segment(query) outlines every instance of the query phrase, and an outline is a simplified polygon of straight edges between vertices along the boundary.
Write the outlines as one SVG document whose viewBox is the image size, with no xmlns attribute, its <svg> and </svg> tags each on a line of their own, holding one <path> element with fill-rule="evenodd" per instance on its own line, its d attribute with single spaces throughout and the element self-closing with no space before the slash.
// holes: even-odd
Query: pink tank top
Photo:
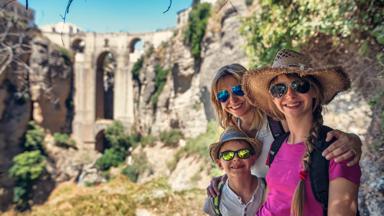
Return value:
<svg viewBox="0 0 384 216">
<path fill-rule="evenodd" d="M 266 201 L 257 213 L 256 215 L 261 216 L 273 215 L 276 216 L 285 216 L 290 215 L 290 209 L 292 197 L 296 187 L 300 179 L 299 172 L 302 167 L 302 157 L 306 150 L 305 143 L 289 144 L 285 141 L 282 145 L 274 159 L 274 160 L 266 176 L 266 180 L 269 190 Z M 332 160 L 329 167 L 329 177 L 330 181 L 339 177 L 343 177 L 358 185 L 359 185 L 361 173 L 360 167 L 357 165 L 351 167 L 347 167 L 345 162 L 337 163 Z M 315 198 L 312 191 L 309 176 L 305 182 L 306 199 L 304 209 L 304 215 L 318 216 L 322 216 L 322 208 L 320 203 Z"/>
</svg>

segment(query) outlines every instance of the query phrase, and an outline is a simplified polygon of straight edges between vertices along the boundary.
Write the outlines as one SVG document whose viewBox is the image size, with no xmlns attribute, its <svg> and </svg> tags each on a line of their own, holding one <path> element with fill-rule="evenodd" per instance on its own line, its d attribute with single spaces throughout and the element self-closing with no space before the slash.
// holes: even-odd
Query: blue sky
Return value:
<svg viewBox="0 0 384 216">
<path fill-rule="evenodd" d="M 67 22 L 73 23 L 77 25 L 85 31 L 108 32 L 118 32 L 122 31 L 131 32 L 147 32 L 176 26 L 176 19 L 177 12 L 190 6 L 193 0 L 172 0 L 172 5 L 168 13 L 162 14 L 168 8 L 169 0 L 73 0 L 69 13 L 67 16 Z M 62 21 L 61 17 L 64 13 L 68 0 L 29 0 L 29 7 L 35 10 L 35 21 L 37 25 L 53 24 Z M 25 4 L 25 0 L 19 0 L 20 4 Z"/>
</svg>

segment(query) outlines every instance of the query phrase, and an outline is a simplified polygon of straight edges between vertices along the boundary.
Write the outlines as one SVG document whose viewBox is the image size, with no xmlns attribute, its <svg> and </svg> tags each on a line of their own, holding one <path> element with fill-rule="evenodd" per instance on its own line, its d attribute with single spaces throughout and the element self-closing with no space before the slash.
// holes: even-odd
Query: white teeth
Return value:
<svg viewBox="0 0 384 216">
<path fill-rule="evenodd" d="M 237 109 L 241 107 L 241 104 L 238 105 L 230 107 L 233 109 Z"/>
<path fill-rule="evenodd" d="M 299 103 L 301 102 L 293 102 L 295 103 L 285 104 L 286 107 L 295 107 L 301 104 Z"/>
</svg>

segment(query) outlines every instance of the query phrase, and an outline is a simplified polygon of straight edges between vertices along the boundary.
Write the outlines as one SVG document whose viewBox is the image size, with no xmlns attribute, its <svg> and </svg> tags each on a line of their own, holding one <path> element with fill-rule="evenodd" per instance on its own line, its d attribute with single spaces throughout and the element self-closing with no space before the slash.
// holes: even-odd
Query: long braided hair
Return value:
<svg viewBox="0 0 384 216">
<path fill-rule="evenodd" d="M 297 74 L 293 73 L 291 74 L 284 74 L 289 78 L 295 79 L 302 78 L 309 82 L 311 86 L 311 91 L 314 91 L 315 98 L 314 96 L 312 103 L 312 124 L 309 135 L 304 143 L 305 143 L 306 147 L 306 151 L 303 156 L 302 161 L 302 169 L 299 174 L 300 174 L 300 180 L 294 192 L 291 204 L 291 215 L 296 216 L 301 216 L 303 215 L 305 196 L 305 180 L 308 173 L 311 161 L 311 154 L 314 149 L 315 145 L 319 135 L 321 127 L 323 124 L 322 109 L 322 105 L 324 98 L 323 94 L 322 87 L 318 80 L 312 76 L 301 77 Z M 277 108 L 272 102 L 272 112 L 282 120 L 285 119 L 278 116 L 284 116 Z M 278 76 L 270 81 L 270 84 L 274 83 Z"/>
<path fill-rule="evenodd" d="M 323 96 L 321 86 L 317 79 L 313 77 L 309 76 L 304 78 L 310 83 L 312 91 L 314 91 L 315 98 L 313 98 L 312 109 L 313 110 L 312 115 L 313 115 L 312 124 L 309 135 L 304 143 L 305 143 L 306 147 L 306 151 L 303 156 L 302 163 L 302 169 L 299 174 L 300 174 L 300 180 L 297 186 L 293 195 L 291 206 L 291 214 L 295 216 L 302 216 L 304 211 L 305 191 L 305 180 L 308 174 L 311 161 L 311 154 L 319 137 L 320 129 L 323 124 L 322 107 Z"/>
</svg>

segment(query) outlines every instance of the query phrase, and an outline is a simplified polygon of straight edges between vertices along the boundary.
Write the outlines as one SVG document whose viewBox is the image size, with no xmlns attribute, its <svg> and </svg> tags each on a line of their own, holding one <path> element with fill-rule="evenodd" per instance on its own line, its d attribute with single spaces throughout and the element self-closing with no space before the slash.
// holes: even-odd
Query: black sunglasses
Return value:
<svg viewBox="0 0 384 216">
<path fill-rule="evenodd" d="M 272 84 L 269 90 L 271 95 L 276 98 L 280 98 L 284 96 L 287 92 L 289 87 L 291 87 L 294 91 L 302 94 L 307 93 L 310 89 L 310 84 L 307 80 L 303 79 L 296 79 L 288 86 L 287 84 L 283 83 Z"/>
<path fill-rule="evenodd" d="M 226 90 L 222 90 L 218 92 L 216 96 L 218 101 L 222 103 L 226 102 L 229 98 L 229 92 Z M 244 96 L 244 93 L 241 87 L 241 85 L 236 85 L 231 88 L 233 94 L 237 95 L 238 96 Z"/>
<path fill-rule="evenodd" d="M 230 161 L 231 160 L 237 155 L 238 158 L 241 159 L 246 159 L 250 157 L 250 156 L 254 154 L 254 151 L 252 149 L 248 148 L 243 148 L 245 149 L 240 149 L 236 151 L 226 151 L 220 152 L 219 157 L 220 158 L 226 161 Z"/>
</svg>

